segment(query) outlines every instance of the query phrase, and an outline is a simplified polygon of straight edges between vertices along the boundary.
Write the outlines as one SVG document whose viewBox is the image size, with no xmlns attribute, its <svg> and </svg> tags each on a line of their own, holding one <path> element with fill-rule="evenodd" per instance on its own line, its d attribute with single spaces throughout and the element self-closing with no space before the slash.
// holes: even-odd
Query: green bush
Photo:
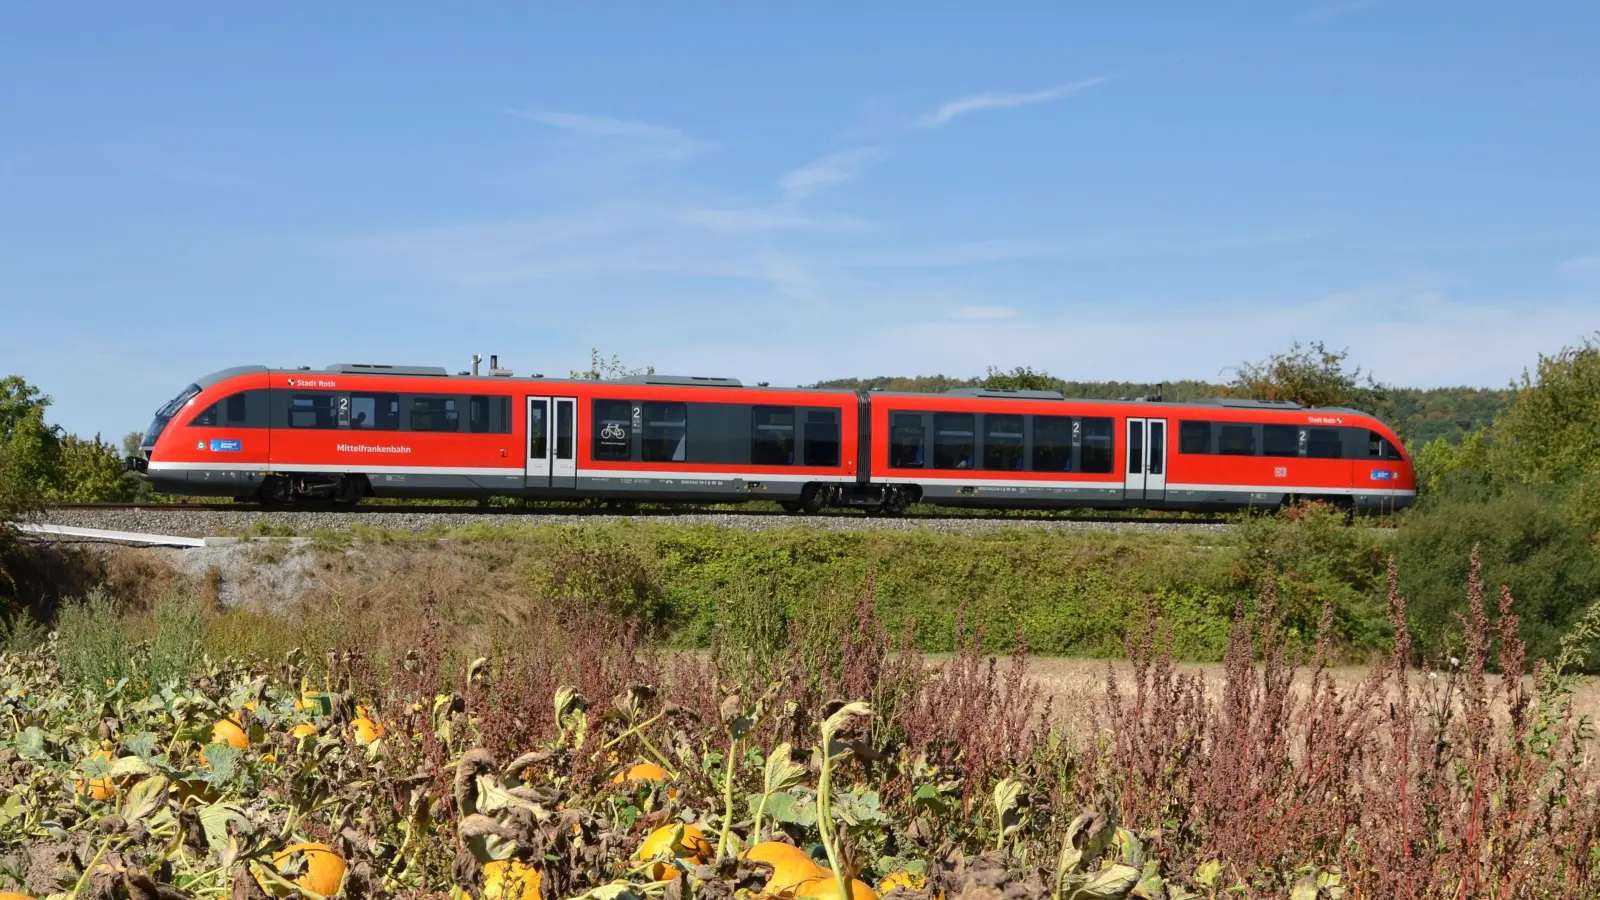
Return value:
<svg viewBox="0 0 1600 900">
<path fill-rule="evenodd" d="M 135 677 L 134 654 L 136 644 L 113 601 L 102 591 L 97 589 L 80 599 L 64 605 L 60 610 L 57 622 L 58 654 L 63 679 L 71 686 L 103 685 Z"/>
<path fill-rule="evenodd" d="M 1564 516 L 1561 496 L 1551 489 L 1525 488 L 1486 489 L 1483 484 L 1465 484 L 1419 508 L 1400 530 L 1395 543 L 1396 565 L 1420 647 L 1447 646 L 1461 630 L 1453 614 L 1459 607 L 1460 585 L 1465 581 L 1473 548 L 1478 546 L 1484 582 L 1494 595 L 1485 600 L 1491 610 L 1497 608 L 1499 586 L 1510 587 L 1530 658 L 1548 657 L 1555 651 L 1560 637 L 1600 595 L 1600 562 L 1587 532 Z M 1597 660 L 1591 656 L 1585 668 L 1593 669 Z"/>
</svg>

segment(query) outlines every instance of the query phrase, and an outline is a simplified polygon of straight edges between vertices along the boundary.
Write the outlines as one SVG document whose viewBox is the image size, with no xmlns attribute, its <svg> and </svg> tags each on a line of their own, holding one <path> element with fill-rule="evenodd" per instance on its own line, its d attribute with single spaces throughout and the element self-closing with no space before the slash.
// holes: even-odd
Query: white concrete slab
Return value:
<svg viewBox="0 0 1600 900">
<path fill-rule="evenodd" d="M 142 533 L 46 524 L 27 524 L 16 525 L 17 530 L 26 533 L 51 536 L 142 544 L 155 546 L 200 547 L 220 546 L 234 543 L 239 539 L 228 537 L 190 537 Z"/>
</svg>

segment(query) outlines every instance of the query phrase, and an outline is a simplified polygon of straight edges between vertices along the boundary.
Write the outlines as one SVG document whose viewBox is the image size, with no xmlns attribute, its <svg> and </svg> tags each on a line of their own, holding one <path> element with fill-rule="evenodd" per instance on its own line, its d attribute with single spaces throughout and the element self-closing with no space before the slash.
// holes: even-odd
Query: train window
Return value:
<svg viewBox="0 0 1600 900">
<path fill-rule="evenodd" d="M 451 433 L 459 431 L 459 415 L 457 397 L 429 397 L 419 396 L 413 398 L 410 413 L 410 430 L 418 432 L 432 432 Z"/>
<path fill-rule="evenodd" d="M 188 427 L 211 427 L 217 424 L 218 405 L 214 403 L 197 413 L 188 423 Z"/>
<path fill-rule="evenodd" d="M 975 415 L 971 413 L 934 413 L 934 469 L 969 469 L 974 467 L 975 433 Z"/>
<path fill-rule="evenodd" d="M 223 402 L 224 408 L 224 423 L 230 425 L 243 425 L 247 420 L 247 392 L 240 392 L 227 397 Z"/>
<path fill-rule="evenodd" d="M 510 415 L 510 398 L 479 395 L 469 397 L 469 430 L 474 433 L 488 433 L 509 434 L 511 430 Z"/>
<path fill-rule="evenodd" d="M 891 429 L 889 466 L 893 468 L 923 468 L 925 464 L 924 429 L 921 415 L 894 415 Z"/>
<path fill-rule="evenodd" d="M 839 414 L 836 410 L 812 410 L 807 412 L 804 433 L 804 464 L 808 466 L 835 467 L 839 465 L 841 453 Z"/>
<path fill-rule="evenodd" d="M 1274 457 L 1299 457 L 1299 427 L 1292 425 L 1263 425 L 1263 455 Z"/>
<path fill-rule="evenodd" d="M 1211 454 L 1211 437 L 1214 423 L 1195 421 L 1180 421 L 1180 440 L 1179 453 L 1189 455 L 1204 455 Z"/>
<path fill-rule="evenodd" d="M 1402 456 L 1396 447 L 1379 433 L 1372 431 L 1368 431 L 1368 457 L 1386 460 L 1401 460 Z"/>
<path fill-rule="evenodd" d="M 984 437 L 983 468 L 987 470 L 1021 470 L 1023 466 L 1023 418 L 1019 415 L 984 414 Z"/>
<path fill-rule="evenodd" d="M 1329 459 L 1343 459 L 1343 438 L 1340 429 L 1326 429 L 1309 429 L 1306 456 L 1310 458 Z"/>
<path fill-rule="evenodd" d="M 641 404 L 643 421 L 641 449 L 641 460 L 654 462 L 687 462 L 687 405 L 680 402 L 646 402 Z"/>
<path fill-rule="evenodd" d="M 1113 449 L 1114 429 L 1114 420 L 1110 418 L 1086 417 L 1080 420 L 1082 437 L 1082 444 L 1080 452 L 1080 468 L 1082 472 L 1099 474 L 1110 473 L 1115 470 Z"/>
<path fill-rule="evenodd" d="M 795 410 L 791 407 L 756 406 L 751 409 L 751 439 L 750 458 L 753 465 L 790 465 L 794 464 L 795 432 Z"/>
<path fill-rule="evenodd" d="M 592 457 L 597 460 L 629 460 L 631 453 L 630 428 L 632 403 L 625 400 L 595 399 L 592 405 L 592 418 L 594 431 Z"/>
<path fill-rule="evenodd" d="M 351 409 L 350 429 L 394 431 L 399 430 L 399 418 L 400 400 L 398 394 L 388 393 L 375 393 L 363 394 L 351 393 L 350 398 Z"/>
<path fill-rule="evenodd" d="M 1131 474 L 1143 474 L 1143 450 L 1144 422 L 1128 419 L 1127 464 L 1126 473 Z"/>
<path fill-rule="evenodd" d="M 297 394 L 291 396 L 287 412 L 287 427 L 292 428 L 315 429 L 333 429 L 337 427 L 337 421 L 332 394 L 320 393 L 318 394 Z"/>
<path fill-rule="evenodd" d="M 557 399 L 556 403 L 555 428 L 555 460 L 569 460 L 574 458 L 574 445 L 576 401 L 569 401 Z"/>
<path fill-rule="evenodd" d="M 1069 417 L 1033 416 L 1033 436 L 1032 469 L 1036 471 L 1065 472 L 1072 470 L 1072 421 Z"/>
<path fill-rule="evenodd" d="M 529 446 L 529 459 L 536 460 L 546 459 L 548 450 L 548 401 L 543 399 L 534 399 L 529 402 L 528 424 Z"/>
<path fill-rule="evenodd" d="M 1152 475 L 1164 475 L 1165 446 L 1166 442 L 1165 422 L 1153 420 L 1148 423 L 1150 447 L 1147 474 Z"/>
<path fill-rule="evenodd" d="M 1224 455 L 1233 455 L 1254 456 L 1256 451 L 1255 447 L 1254 426 L 1242 424 L 1234 424 L 1222 423 L 1219 429 L 1219 454 Z"/>
</svg>

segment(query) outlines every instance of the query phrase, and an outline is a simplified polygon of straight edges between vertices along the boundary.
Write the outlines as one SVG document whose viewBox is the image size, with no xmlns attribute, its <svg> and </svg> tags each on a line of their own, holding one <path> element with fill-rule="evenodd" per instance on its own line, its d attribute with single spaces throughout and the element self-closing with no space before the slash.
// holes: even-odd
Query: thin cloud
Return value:
<svg viewBox="0 0 1600 900">
<path fill-rule="evenodd" d="M 1600 272 L 1600 255 L 1594 255 L 1570 259 L 1560 264 L 1560 270 L 1567 273 L 1577 273 Z"/>
<path fill-rule="evenodd" d="M 921 120 L 923 127 L 935 127 L 942 126 L 961 116 L 977 112 L 1008 109 L 1057 101 L 1086 90 L 1115 80 L 1116 76 L 1102 75 L 1034 92 L 1007 94 L 987 93 L 960 98 L 947 102 Z"/>
<path fill-rule="evenodd" d="M 779 186 L 789 196 L 801 198 L 844 183 L 857 177 L 870 165 L 883 158 L 885 152 L 876 148 L 857 148 L 829 154 L 785 174 L 779 180 Z"/>
<path fill-rule="evenodd" d="M 1011 318 L 1017 316 L 1017 311 L 1014 307 L 991 305 L 972 305 L 959 308 L 953 313 L 953 318 L 964 320 L 989 320 Z"/>
<path fill-rule="evenodd" d="M 680 129 L 646 122 L 585 114 L 556 111 L 512 111 L 515 117 L 571 133 L 590 137 L 618 139 L 653 145 L 675 157 L 681 158 L 709 149 L 711 145 L 693 138 Z"/>
</svg>

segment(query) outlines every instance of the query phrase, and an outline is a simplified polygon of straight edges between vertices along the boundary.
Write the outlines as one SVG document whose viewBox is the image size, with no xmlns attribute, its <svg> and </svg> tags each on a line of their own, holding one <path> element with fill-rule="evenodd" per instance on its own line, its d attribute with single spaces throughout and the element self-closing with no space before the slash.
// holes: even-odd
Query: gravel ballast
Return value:
<svg viewBox="0 0 1600 900">
<path fill-rule="evenodd" d="M 625 521 L 651 525 L 707 526 L 754 531 L 802 527 L 845 532 L 868 531 L 933 532 L 959 534 L 981 534 L 1021 528 L 1058 532 L 1126 530 L 1149 532 L 1224 531 L 1230 526 L 1219 524 L 1186 524 L 1168 521 L 1132 522 L 1037 518 L 955 517 L 870 518 L 853 515 L 792 516 L 733 513 L 694 513 L 677 515 L 547 514 L 539 513 L 486 515 L 462 512 L 361 512 L 174 509 L 58 509 L 46 511 L 38 521 L 57 525 L 189 537 L 244 535 L 258 529 L 308 534 L 319 530 L 346 531 L 358 523 L 377 529 L 404 531 L 465 528 L 469 526 L 514 527 L 599 525 Z"/>
</svg>

